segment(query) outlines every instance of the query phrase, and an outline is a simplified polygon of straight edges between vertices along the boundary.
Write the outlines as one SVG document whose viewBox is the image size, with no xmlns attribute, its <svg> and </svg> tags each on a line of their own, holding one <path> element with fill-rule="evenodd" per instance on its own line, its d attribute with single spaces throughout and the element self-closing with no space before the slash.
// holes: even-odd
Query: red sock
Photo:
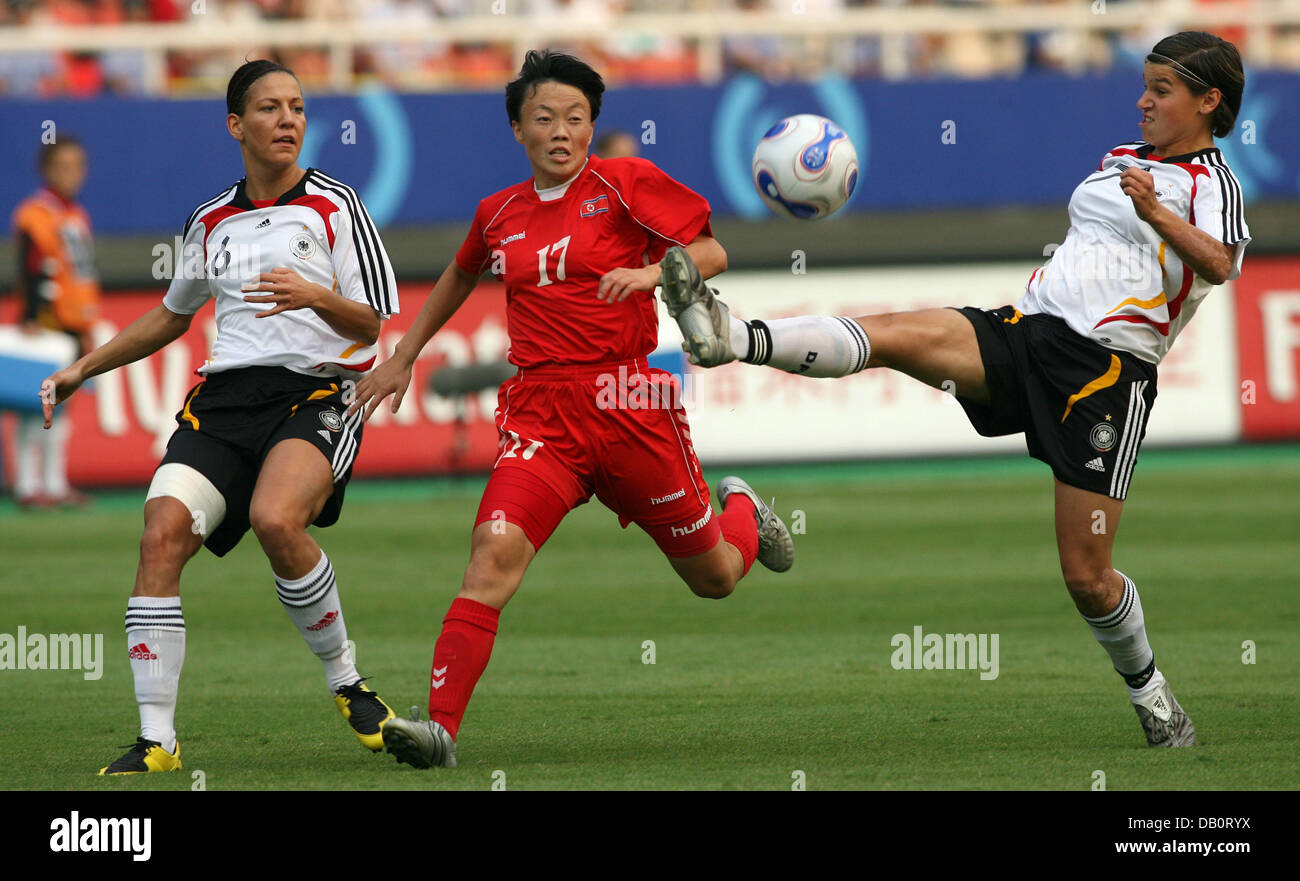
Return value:
<svg viewBox="0 0 1300 881">
<path fill-rule="evenodd" d="M 747 574 L 756 558 L 759 542 L 755 512 L 756 508 L 751 499 L 742 493 L 734 493 L 729 496 L 725 509 L 718 517 L 723 539 L 738 549 L 742 556 L 744 565 L 743 574 Z"/>
<path fill-rule="evenodd" d="M 499 610 L 470 599 L 456 598 L 444 619 L 443 629 L 435 647 L 428 706 L 429 718 L 441 724 L 455 739 L 474 688 L 488 664 L 498 624 Z"/>
</svg>

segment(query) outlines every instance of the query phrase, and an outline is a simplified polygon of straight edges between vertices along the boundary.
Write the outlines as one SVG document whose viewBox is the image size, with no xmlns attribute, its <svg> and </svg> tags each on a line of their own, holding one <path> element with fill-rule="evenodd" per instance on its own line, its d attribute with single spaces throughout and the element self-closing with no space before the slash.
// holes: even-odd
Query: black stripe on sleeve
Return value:
<svg viewBox="0 0 1300 881">
<path fill-rule="evenodd" d="M 383 314 L 391 314 L 392 293 L 382 257 L 384 253 L 377 231 L 363 205 L 353 189 L 315 169 L 313 173 L 318 187 L 339 197 L 346 203 L 350 214 L 353 242 L 362 266 L 362 279 L 369 304 Z"/>
<path fill-rule="evenodd" d="M 1207 164 L 1215 169 L 1224 203 L 1224 235 L 1234 243 L 1245 237 L 1243 218 L 1243 199 L 1239 183 L 1221 156 L 1216 152 L 1206 157 Z"/>
</svg>

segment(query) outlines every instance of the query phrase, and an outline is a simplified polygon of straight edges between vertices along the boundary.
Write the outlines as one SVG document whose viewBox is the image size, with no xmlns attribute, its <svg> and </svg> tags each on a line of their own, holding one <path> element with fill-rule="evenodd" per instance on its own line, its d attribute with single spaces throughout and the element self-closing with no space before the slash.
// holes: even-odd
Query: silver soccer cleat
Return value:
<svg viewBox="0 0 1300 881">
<path fill-rule="evenodd" d="M 1141 702 L 1134 701 L 1134 706 L 1151 747 L 1174 747 L 1195 746 L 1196 734 L 1193 724 L 1174 697 L 1167 682 L 1163 683 Z"/>
<path fill-rule="evenodd" d="M 457 766 L 455 741 L 442 725 L 431 720 L 420 721 L 420 707 L 412 705 L 409 720 L 398 717 L 388 720 L 382 729 L 383 741 L 389 753 L 394 755 L 399 763 L 405 763 L 417 768 L 442 767 L 453 768 Z"/>
<path fill-rule="evenodd" d="M 725 508 L 727 498 L 733 493 L 739 492 L 746 496 L 754 503 L 759 539 L 758 561 L 772 571 L 783 572 L 791 568 L 794 560 L 794 546 L 790 533 L 782 520 L 755 492 L 743 478 L 735 476 L 726 476 L 718 483 L 717 491 L 721 504 Z"/>
<path fill-rule="evenodd" d="M 737 360 L 730 341 L 729 309 L 715 297 L 716 291 L 707 287 L 698 269 L 684 248 L 676 246 L 669 249 L 660 263 L 661 273 L 662 298 L 671 316 L 676 320 L 684 339 L 683 350 L 687 352 L 691 363 L 706 367 L 714 367 Z"/>
</svg>

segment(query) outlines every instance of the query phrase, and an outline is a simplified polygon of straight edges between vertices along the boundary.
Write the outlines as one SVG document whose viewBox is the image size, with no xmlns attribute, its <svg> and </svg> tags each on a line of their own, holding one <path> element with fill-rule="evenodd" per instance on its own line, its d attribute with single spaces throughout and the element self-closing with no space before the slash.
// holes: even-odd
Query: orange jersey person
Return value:
<svg viewBox="0 0 1300 881">
<path fill-rule="evenodd" d="M 16 208 L 12 224 L 18 249 L 17 280 L 25 302 L 22 315 L 22 323 L 84 335 L 99 316 L 100 291 L 94 264 L 90 217 L 75 200 L 86 173 L 86 156 L 79 144 L 66 139 L 47 148 L 41 155 L 41 172 L 46 184 Z"/>
</svg>

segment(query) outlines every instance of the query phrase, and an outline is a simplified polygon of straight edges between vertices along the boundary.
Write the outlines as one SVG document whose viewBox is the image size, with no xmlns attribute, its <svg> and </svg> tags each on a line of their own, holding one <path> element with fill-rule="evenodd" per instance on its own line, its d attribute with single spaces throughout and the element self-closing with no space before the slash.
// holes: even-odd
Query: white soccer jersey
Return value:
<svg viewBox="0 0 1300 881">
<path fill-rule="evenodd" d="M 308 281 L 337 291 L 349 299 L 371 305 L 383 318 L 399 311 L 396 282 L 390 262 L 372 221 L 354 190 L 314 169 L 308 169 L 298 184 L 269 206 L 258 208 L 247 198 L 244 180 L 196 209 L 185 226 L 183 258 L 162 303 L 177 314 L 194 314 L 210 299 L 216 299 L 217 336 L 208 361 L 198 371 L 204 374 L 250 366 L 281 366 L 303 374 L 346 376 L 371 369 L 378 348 L 343 338 L 311 309 L 290 310 L 263 319 L 254 316 L 273 307 L 272 303 L 245 303 L 243 285 L 278 267 L 289 267 Z"/>
<path fill-rule="evenodd" d="M 1177 157 L 1157 157 L 1149 144 L 1139 142 L 1119 146 L 1107 153 L 1099 167 L 1076 188 L 1069 202 L 1070 227 L 1065 241 L 1031 277 L 1018 307 L 1023 314 L 1044 313 L 1063 318 L 1072 329 L 1104 346 L 1128 352 L 1150 363 L 1159 363 L 1213 285 L 1193 273 L 1147 222 L 1139 219 L 1131 200 L 1123 191 L 1118 180 L 1125 169 L 1136 165 L 1152 174 L 1159 204 L 1220 241 L 1237 247 L 1230 279 L 1238 278 L 1249 233 L 1244 217 L 1240 186 L 1216 147 Z"/>
</svg>

